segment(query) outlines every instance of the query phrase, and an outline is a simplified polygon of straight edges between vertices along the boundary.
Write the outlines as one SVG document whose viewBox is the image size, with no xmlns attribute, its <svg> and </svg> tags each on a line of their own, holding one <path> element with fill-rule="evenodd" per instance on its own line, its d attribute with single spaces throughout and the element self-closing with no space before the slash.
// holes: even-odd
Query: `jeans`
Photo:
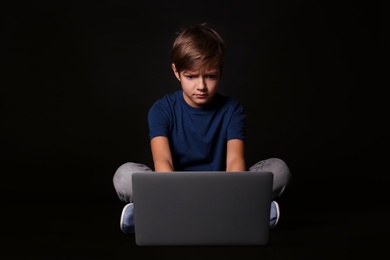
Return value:
<svg viewBox="0 0 390 260">
<path fill-rule="evenodd" d="M 278 158 L 271 158 L 260 161 L 249 168 L 249 171 L 254 172 L 259 172 L 261 175 L 261 172 L 268 171 L 272 172 L 274 176 L 272 193 L 273 191 L 273 199 L 281 195 L 286 187 L 289 183 L 291 178 L 291 174 L 289 169 L 286 163 L 282 160 Z M 113 180 L 114 187 L 120 200 L 127 203 L 132 202 L 132 184 L 131 177 L 133 173 L 138 172 L 154 172 L 151 168 L 143 164 L 139 163 L 128 162 L 121 165 L 116 171 L 114 175 Z"/>
</svg>

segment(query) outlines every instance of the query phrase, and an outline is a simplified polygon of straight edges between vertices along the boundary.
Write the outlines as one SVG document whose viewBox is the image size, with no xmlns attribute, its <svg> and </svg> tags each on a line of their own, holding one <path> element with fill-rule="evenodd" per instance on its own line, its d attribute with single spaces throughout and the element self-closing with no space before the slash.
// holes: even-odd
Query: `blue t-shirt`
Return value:
<svg viewBox="0 0 390 260">
<path fill-rule="evenodd" d="M 226 155 L 227 141 L 231 139 L 236 139 L 245 140 L 245 115 L 244 110 L 241 104 L 233 98 L 224 96 L 218 93 L 214 97 L 212 103 L 205 108 L 196 108 L 192 107 L 185 102 L 183 95 L 183 91 L 179 90 L 171 94 L 166 95 L 154 103 L 150 109 L 148 115 L 149 133 L 150 139 L 159 136 L 164 136 L 168 138 L 172 155 L 173 163 L 175 171 L 190 171 L 201 170 L 226 171 Z"/>
</svg>

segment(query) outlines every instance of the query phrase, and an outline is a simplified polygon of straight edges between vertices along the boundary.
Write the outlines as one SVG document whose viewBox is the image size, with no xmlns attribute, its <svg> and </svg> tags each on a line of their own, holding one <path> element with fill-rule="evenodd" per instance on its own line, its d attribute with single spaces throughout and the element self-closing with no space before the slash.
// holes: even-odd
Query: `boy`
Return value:
<svg viewBox="0 0 390 260">
<path fill-rule="evenodd" d="M 190 171 L 198 170 L 221 171 L 247 171 L 244 157 L 245 125 L 245 115 L 243 107 L 233 98 L 222 96 L 218 91 L 226 50 L 224 42 L 218 33 L 204 23 L 191 25 L 180 32 L 173 44 L 171 56 L 173 73 L 181 85 L 181 89 L 156 101 L 150 109 L 148 114 L 149 134 L 151 142 L 151 149 L 154 166 L 154 171 L 146 165 L 128 162 L 122 165 L 117 169 L 113 179 L 114 186 L 120 199 L 128 204 L 123 209 L 120 222 L 120 227 L 123 232 L 129 234 L 134 232 L 131 174 L 135 172 Z M 273 194 L 274 198 L 280 196 L 290 179 L 290 172 L 285 162 L 277 158 L 271 158 L 257 163 L 247 170 L 256 172 L 271 171 L 274 175 Z M 278 222 L 280 213 L 277 201 L 272 201 L 271 207 L 270 228 L 274 227 Z"/>
</svg>

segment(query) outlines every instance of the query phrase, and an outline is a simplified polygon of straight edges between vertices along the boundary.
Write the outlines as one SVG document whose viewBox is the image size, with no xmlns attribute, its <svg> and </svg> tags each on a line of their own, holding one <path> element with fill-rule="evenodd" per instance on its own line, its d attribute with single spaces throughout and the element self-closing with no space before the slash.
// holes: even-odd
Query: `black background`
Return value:
<svg viewBox="0 0 390 260">
<path fill-rule="evenodd" d="M 357 212 L 366 212 L 358 219 L 372 223 L 378 220 L 386 204 L 387 149 L 385 142 L 388 116 L 384 91 L 388 88 L 388 31 L 385 5 L 381 2 L 329 1 L 143 1 L 139 3 L 127 1 L 30 1 L 2 4 L 1 62 L 3 66 L 1 84 L 1 192 L 6 208 L 3 222 L 8 232 L 4 236 L 23 247 L 28 258 L 69 259 L 103 258 L 110 259 L 125 255 L 134 242 L 119 231 L 119 217 L 123 204 L 118 200 L 112 185 L 113 173 L 123 162 L 132 161 L 152 165 L 146 117 L 148 109 L 157 98 L 181 88 L 170 69 L 170 48 L 176 33 L 182 26 L 195 22 L 207 22 L 219 32 L 226 42 L 228 50 L 227 62 L 221 84 L 221 93 L 236 97 L 245 107 L 247 114 L 247 138 L 246 157 L 248 166 L 262 159 L 276 157 L 284 159 L 289 165 L 293 175 L 292 185 L 279 200 L 283 211 L 279 232 L 288 232 L 274 238 L 276 247 L 288 247 L 308 225 L 314 230 L 328 221 L 327 215 L 333 216 L 335 226 L 317 241 L 323 245 L 337 230 L 350 234 L 342 223 Z M 353 235 L 340 239 L 338 249 L 355 246 L 358 242 L 350 239 Z M 282 257 L 284 253 L 273 253 L 272 247 L 255 254 L 275 258 Z M 172 251 L 155 251 L 152 255 L 173 256 Z M 311 242 L 300 237 L 302 251 Z M 293 250 L 299 258 L 316 254 L 309 250 L 303 255 Z M 379 235 L 375 232 L 369 236 L 361 235 L 365 239 Z M 343 249 L 342 253 L 349 254 L 351 250 Z M 205 256 L 200 252 L 194 259 Z"/>
</svg>

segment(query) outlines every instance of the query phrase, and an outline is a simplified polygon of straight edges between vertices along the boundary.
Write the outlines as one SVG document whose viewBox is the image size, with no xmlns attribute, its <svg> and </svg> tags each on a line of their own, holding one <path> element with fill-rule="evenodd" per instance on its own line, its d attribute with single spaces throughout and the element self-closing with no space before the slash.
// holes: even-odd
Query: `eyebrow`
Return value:
<svg viewBox="0 0 390 260">
<path fill-rule="evenodd" d="M 184 75 L 185 73 L 190 74 L 196 74 L 194 75 L 201 74 L 214 74 L 218 73 L 218 70 L 216 69 L 211 69 L 213 70 L 204 71 L 200 71 L 202 72 L 198 71 L 184 70 L 182 72 Z"/>
</svg>

